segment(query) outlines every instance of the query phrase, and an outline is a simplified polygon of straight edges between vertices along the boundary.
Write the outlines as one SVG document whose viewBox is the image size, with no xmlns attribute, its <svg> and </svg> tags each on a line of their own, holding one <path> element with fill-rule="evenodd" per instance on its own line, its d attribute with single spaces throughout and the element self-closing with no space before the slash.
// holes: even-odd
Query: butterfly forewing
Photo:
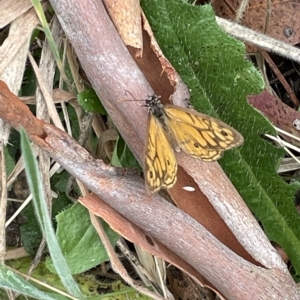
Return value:
<svg viewBox="0 0 300 300">
<path fill-rule="evenodd" d="M 175 184 L 176 180 L 177 168 L 177 164 L 174 152 L 170 144 L 159 120 L 155 118 L 155 116 L 150 113 L 148 123 L 148 128 L 147 145 L 145 159 L 145 173 L 147 188 L 152 194 L 162 188 L 171 188 Z"/>
</svg>

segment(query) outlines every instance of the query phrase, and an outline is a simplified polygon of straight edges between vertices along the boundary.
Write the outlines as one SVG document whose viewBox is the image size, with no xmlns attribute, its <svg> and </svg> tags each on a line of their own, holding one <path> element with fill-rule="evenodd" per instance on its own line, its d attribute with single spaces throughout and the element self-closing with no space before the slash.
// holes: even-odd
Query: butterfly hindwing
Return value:
<svg viewBox="0 0 300 300">
<path fill-rule="evenodd" d="M 145 176 L 147 188 L 152 194 L 162 188 L 170 188 L 174 185 L 176 181 L 177 169 L 177 164 L 174 152 L 162 127 L 162 124 L 149 112 L 148 123 L 148 132 L 146 148 L 145 163 Z"/>
</svg>

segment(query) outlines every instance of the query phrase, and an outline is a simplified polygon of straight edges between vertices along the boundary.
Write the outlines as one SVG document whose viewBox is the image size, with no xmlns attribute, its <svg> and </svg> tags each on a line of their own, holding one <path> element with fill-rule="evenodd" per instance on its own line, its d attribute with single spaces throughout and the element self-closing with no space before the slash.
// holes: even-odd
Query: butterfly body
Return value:
<svg viewBox="0 0 300 300">
<path fill-rule="evenodd" d="M 157 191 L 161 188 L 168 188 L 173 186 L 176 182 L 177 164 L 174 152 L 168 140 L 168 137 L 166 131 L 167 130 L 165 122 L 165 113 L 162 105 L 160 101 L 157 102 L 156 99 L 148 99 L 146 101 L 146 105 L 149 109 L 148 127 L 148 131 L 151 130 L 152 134 L 151 138 L 148 138 L 145 160 L 145 164 L 146 168 L 145 175 L 148 190 L 153 193 Z"/>
<path fill-rule="evenodd" d="M 225 150 L 240 146 L 243 142 L 243 137 L 237 131 L 221 121 L 193 110 L 179 107 L 172 105 L 163 105 L 160 101 L 160 97 L 154 95 L 146 99 L 146 105 L 149 111 L 148 124 L 148 133 L 145 160 L 145 176 L 147 188 L 152 194 L 162 188 L 171 188 L 176 182 L 177 168 L 177 164 L 173 148 L 178 152 L 181 150 L 193 157 L 205 161 L 214 161 L 220 158 Z"/>
</svg>

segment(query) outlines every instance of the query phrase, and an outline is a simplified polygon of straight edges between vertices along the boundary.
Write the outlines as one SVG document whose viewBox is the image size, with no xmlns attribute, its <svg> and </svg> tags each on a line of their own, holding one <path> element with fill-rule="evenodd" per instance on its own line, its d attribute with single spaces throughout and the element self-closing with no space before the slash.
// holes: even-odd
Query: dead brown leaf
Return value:
<svg viewBox="0 0 300 300">
<path fill-rule="evenodd" d="M 262 112 L 275 126 L 296 136 L 300 138 L 300 133 L 298 129 L 294 125 L 296 120 L 300 120 L 300 113 L 287 105 L 275 96 L 266 91 L 265 91 L 258 95 L 253 95 L 248 97 L 248 102 L 254 107 L 258 110 Z M 294 139 L 287 137 L 289 136 L 284 136 L 285 139 L 291 143 L 300 146 L 300 143 Z"/>
<path fill-rule="evenodd" d="M 141 24 L 141 11 L 140 4 L 138 0 L 130 0 L 124 1 L 120 0 L 116 1 L 106 0 L 105 4 L 112 19 L 122 39 L 126 45 L 135 48 L 139 52 L 141 57 L 143 50 L 143 44 Z"/>
<path fill-rule="evenodd" d="M 241 22 L 248 27 L 255 30 L 266 34 L 274 38 L 285 42 L 289 44 L 294 45 L 300 42 L 300 3 L 297 1 L 286 1 L 280 0 L 274 1 L 270 1 L 271 6 L 268 8 L 268 0 L 250 0 L 247 8 L 242 17 Z M 241 2 L 240 0 L 229 0 L 225 1 L 215 0 L 211 3 L 215 7 L 216 14 L 224 18 L 233 20 L 236 12 Z"/>
</svg>

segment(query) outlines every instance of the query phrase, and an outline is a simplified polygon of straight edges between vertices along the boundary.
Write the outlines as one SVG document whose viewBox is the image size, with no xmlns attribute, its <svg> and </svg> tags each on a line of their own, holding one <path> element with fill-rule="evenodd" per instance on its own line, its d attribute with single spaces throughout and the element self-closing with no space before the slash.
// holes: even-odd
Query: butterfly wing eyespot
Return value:
<svg viewBox="0 0 300 300">
<path fill-rule="evenodd" d="M 160 123 L 156 117 L 150 113 L 148 119 L 148 134 L 147 139 L 145 161 L 145 178 L 147 190 L 152 193 L 156 192 L 162 188 L 169 188 L 173 187 L 176 181 L 177 169 L 177 164 L 174 152 Z"/>
</svg>

